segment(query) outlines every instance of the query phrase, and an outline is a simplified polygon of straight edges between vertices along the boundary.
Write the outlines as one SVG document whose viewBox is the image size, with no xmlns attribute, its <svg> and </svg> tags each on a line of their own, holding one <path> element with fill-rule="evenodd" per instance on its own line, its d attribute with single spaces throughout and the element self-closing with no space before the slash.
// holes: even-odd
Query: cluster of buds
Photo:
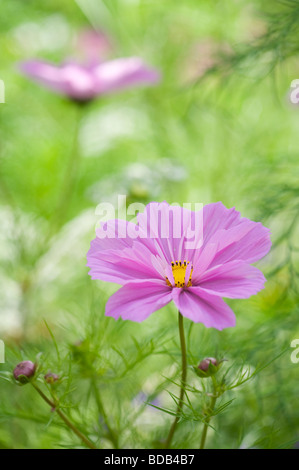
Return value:
<svg viewBox="0 0 299 470">
<path fill-rule="evenodd" d="M 37 368 L 37 364 L 30 361 L 22 361 L 15 367 L 13 371 L 13 375 L 15 379 L 18 383 L 23 385 L 28 383 L 34 376 Z M 52 372 L 48 372 L 44 377 L 45 383 L 52 385 L 59 381 L 60 376 Z"/>
</svg>

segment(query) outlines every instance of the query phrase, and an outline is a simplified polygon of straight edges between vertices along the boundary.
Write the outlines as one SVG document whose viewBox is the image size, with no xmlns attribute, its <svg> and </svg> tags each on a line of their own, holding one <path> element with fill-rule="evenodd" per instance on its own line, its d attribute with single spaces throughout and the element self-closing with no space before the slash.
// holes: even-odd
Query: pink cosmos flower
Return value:
<svg viewBox="0 0 299 470">
<path fill-rule="evenodd" d="M 96 237 L 91 243 L 87 257 L 91 278 L 113 282 L 123 285 L 106 303 L 106 315 L 140 322 L 144 320 L 152 313 L 173 301 L 182 315 L 195 322 L 202 322 L 205 326 L 219 329 L 235 326 L 235 315 L 222 298 L 247 298 L 259 292 L 264 286 L 265 279 L 261 271 L 250 264 L 265 256 L 271 245 L 269 230 L 261 224 L 242 217 L 234 208 L 228 209 L 220 202 L 204 206 L 202 210 L 195 212 L 179 207 L 169 206 L 166 202 L 160 203 L 153 202 L 146 206 L 144 213 L 138 213 L 137 224 L 120 220 L 112 220 L 101 224 Z M 202 230 L 191 229 L 202 219 Z"/>
<path fill-rule="evenodd" d="M 43 61 L 35 60 L 28 61 L 21 64 L 21 71 L 32 79 L 53 90 L 59 93 L 67 96 L 76 101 L 83 102 L 89 101 L 97 96 L 143 84 L 151 85 L 159 81 L 160 76 L 157 71 L 149 67 L 139 57 L 129 57 L 116 59 L 109 61 L 83 65 L 74 62 L 64 63 L 58 66 Z"/>
</svg>

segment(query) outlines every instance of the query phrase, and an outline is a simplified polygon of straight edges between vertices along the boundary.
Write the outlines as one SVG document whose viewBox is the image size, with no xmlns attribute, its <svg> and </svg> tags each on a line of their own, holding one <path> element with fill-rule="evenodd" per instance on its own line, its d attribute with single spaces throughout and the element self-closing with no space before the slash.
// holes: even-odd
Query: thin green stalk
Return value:
<svg viewBox="0 0 299 470">
<path fill-rule="evenodd" d="M 60 194 L 56 211 L 55 212 L 52 228 L 54 232 L 61 227 L 67 218 L 67 214 L 69 209 L 77 180 L 80 158 L 79 142 L 78 140 L 81 120 L 86 104 L 76 103 L 75 127 L 73 133 L 73 140 L 68 161 Z"/>
<path fill-rule="evenodd" d="M 215 383 L 214 382 L 213 394 L 211 398 L 211 400 L 209 410 L 209 415 L 205 422 L 201 438 L 200 447 L 198 448 L 203 449 L 204 449 L 207 433 L 207 432 L 212 415 L 212 413 L 215 407 L 216 401 L 218 397 L 216 391 Z"/>
<path fill-rule="evenodd" d="M 118 437 L 117 435 L 110 425 L 109 422 L 106 412 L 104 408 L 98 388 L 96 382 L 96 381 L 93 377 L 92 382 L 92 386 L 99 413 L 102 417 L 107 428 L 109 437 L 115 449 L 119 449 L 118 441 Z"/>
<path fill-rule="evenodd" d="M 78 138 L 83 109 L 87 105 L 82 103 L 76 103 L 75 122 L 71 148 L 63 183 L 58 201 L 57 207 L 53 212 L 53 216 L 46 237 L 40 247 L 35 263 L 48 251 L 51 245 L 52 236 L 56 234 L 65 221 L 69 207 L 71 203 L 77 179 L 80 160 L 79 145 Z M 23 319 L 24 317 L 23 332 L 24 336 L 26 336 L 28 316 L 28 297 L 30 300 L 31 290 L 31 284 L 25 287 L 27 288 L 26 292 L 23 291 Z M 31 270 L 31 275 L 33 279 L 35 266 Z"/>
<path fill-rule="evenodd" d="M 187 359 L 186 344 L 184 330 L 183 321 L 183 317 L 179 311 L 178 313 L 178 320 L 180 340 L 181 349 L 182 367 L 181 384 L 179 401 L 177 407 L 175 420 L 173 422 L 171 427 L 165 444 L 165 448 L 169 449 L 178 423 L 183 406 L 183 400 L 185 392 L 185 387 L 187 375 Z"/>
<path fill-rule="evenodd" d="M 81 440 L 85 445 L 91 449 L 97 449 L 97 447 L 78 429 L 67 417 L 58 407 L 57 409 L 57 404 L 55 403 L 46 396 L 35 383 L 31 382 L 31 383 L 34 388 L 48 405 L 51 406 L 52 410 L 55 410 L 60 417 L 64 422 Z"/>
</svg>

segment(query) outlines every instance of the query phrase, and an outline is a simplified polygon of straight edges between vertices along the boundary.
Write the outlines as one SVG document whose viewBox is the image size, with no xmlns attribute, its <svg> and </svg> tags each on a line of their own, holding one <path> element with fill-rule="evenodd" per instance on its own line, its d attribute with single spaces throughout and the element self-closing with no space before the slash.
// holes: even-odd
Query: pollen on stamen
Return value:
<svg viewBox="0 0 299 470">
<path fill-rule="evenodd" d="M 187 284 L 186 283 L 186 273 L 187 267 L 190 263 L 191 262 L 185 260 L 182 262 L 181 260 L 177 260 L 171 262 L 173 278 L 174 278 L 174 287 L 169 280 L 167 276 L 166 279 L 167 286 L 180 288 L 193 286 L 192 285 L 192 277 L 193 267 L 191 267 L 190 275 Z"/>
</svg>

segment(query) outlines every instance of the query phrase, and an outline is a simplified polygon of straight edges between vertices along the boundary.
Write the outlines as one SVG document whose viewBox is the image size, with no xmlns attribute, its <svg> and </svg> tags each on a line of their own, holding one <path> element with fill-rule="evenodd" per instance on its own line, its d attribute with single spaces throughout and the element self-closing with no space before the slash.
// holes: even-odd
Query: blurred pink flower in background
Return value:
<svg viewBox="0 0 299 470">
<path fill-rule="evenodd" d="M 145 212 L 137 215 L 137 225 L 123 220 L 111 220 L 102 224 L 97 230 L 97 236 L 92 242 L 87 257 L 90 277 L 124 285 L 108 301 L 106 307 L 106 315 L 139 322 L 144 320 L 151 314 L 173 301 L 182 315 L 193 321 L 218 329 L 235 326 L 235 315 L 221 297 L 234 298 L 247 298 L 259 292 L 264 286 L 265 278 L 260 270 L 250 265 L 267 254 L 271 246 L 269 230 L 261 224 L 242 217 L 234 208 L 228 209 L 220 202 L 207 205 L 200 211 L 195 212 L 176 206 L 170 206 L 166 203 L 153 203 L 146 205 Z M 185 248 L 193 229 L 197 247 Z M 197 220 L 202 220 L 202 234 L 195 230 Z"/>
<path fill-rule="evenodd" d="M 67 96 L 75 101 L 84 102 L 89 101 L 100 95 L 141 85 L 151 85 L 157 83 L 160 78 L 160 74 L 155 70 L 149 67 L 139 57 L 130 57 L 128 58 L 122 58 L 93 65 L 85 66 L 74 62 L 66 63 L 58 66 L 39 60 L 33 60 L 25 62 L 21 64 L 21 71 L 30 78 L 59 93 Z"/>
<path fill-rule="evenodd" d="M 108 58 L 112 52 L 114 48 L 111 38 L 104 32 L 102 31 L 90 29 L 86 29 L 77 34 L 74 43 L 75 51 L 82 55 L 85 64 L 92 64 L 97 63 Z"/>
<path fill-rule="evenodd" d="M 80 102 L 90 101 L 97 96 L 142 85 L 153 85 L 160 81 L 160 73 L 155 69 L 150 67 L 139 57 L 129 57 L 106 60 L 107 55 L 111 48 L 111 42 L 104 32 L 91 30 L 87 30 L 78 35 L 76 46 L 78 55 L 83 55 L 84 60 L 73 59 L 57 65 L 41 60 L 28 60 L 20 64 L 20 68 L 21 72 L 33 80 L 58 93 L 65 95 L 73 100 Z"/>
</svg>

